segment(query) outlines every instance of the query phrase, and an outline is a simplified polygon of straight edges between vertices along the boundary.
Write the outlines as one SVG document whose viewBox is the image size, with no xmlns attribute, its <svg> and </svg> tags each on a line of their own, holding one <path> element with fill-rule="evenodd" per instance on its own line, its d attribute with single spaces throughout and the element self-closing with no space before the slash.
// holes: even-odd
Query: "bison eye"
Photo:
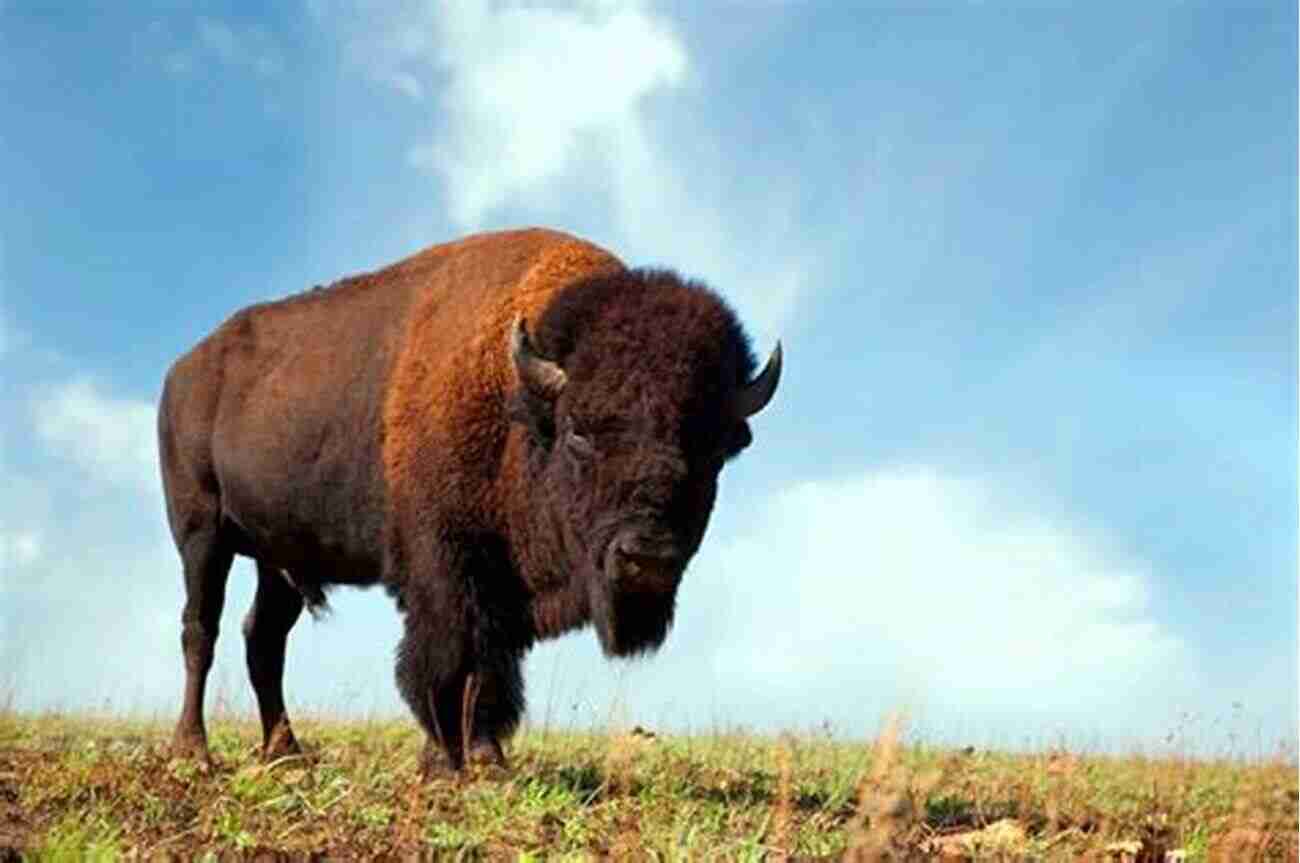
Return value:
<svg viewBox="0 0 1300 863">
<path fill-rule="evenodd" d="M 566 434 L 565 439 L 565 443 L 570 450 L 577 455 L 584 457 L 591 456 L 595 451 L 593 442 L 590 436 L 580 434 L 571 428 Z"/>
</svg>

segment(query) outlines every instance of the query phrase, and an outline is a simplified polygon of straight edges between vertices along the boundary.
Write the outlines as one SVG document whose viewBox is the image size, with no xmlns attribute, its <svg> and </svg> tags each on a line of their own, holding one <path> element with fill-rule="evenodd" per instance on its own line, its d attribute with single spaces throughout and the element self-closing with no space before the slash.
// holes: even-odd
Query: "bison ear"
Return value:
<svg viewBox="0 0 1300 863">
<path fill-rule="evenodd" d="M 522 314 L 515 319 L 510 336 L 510 347 L 511 359 L 522 384 L 532 393 L 552 401 L 560 395 L 567 382 L 567 376 L 559 364 L 543 357 L 533 349 Z"/>
</svg>

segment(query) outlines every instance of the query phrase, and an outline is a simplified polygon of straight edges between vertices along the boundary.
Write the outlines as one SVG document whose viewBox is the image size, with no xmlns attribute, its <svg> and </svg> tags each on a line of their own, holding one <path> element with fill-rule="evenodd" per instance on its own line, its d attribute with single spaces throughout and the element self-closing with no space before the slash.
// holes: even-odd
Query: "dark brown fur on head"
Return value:
<svg viewBox="0 0 1300 863">
<path fill-rule="evenodd" d="M 632 270 L 580 282 L 557 295 L 532 326 L 533 349 L 562 368 L 567 382 L 557 397 L 520 387 L 510 417 L 528 428 L 524 491 L 533 510 L 550 529 L 545 540 L 534 534 L 534 548 L 551 559 L 534 563 L 582 583 L 569 593 L 575 602 L 584 600 L 605 652 L 624 656 L 659 647 L 671 625 L 677 586 L 684 567 L 699 547 L 713 507 L 720 468 L 751 441 L 747 423 L 728 411 L 728 396 L 752 377 L 756 362 L 735 313 L 712 291 L 663 270 Z M 666 548 L 664 564 L 654 561 L 617 580 L 610 578 L 611 544 L 617 540 Z"/>
</svg>

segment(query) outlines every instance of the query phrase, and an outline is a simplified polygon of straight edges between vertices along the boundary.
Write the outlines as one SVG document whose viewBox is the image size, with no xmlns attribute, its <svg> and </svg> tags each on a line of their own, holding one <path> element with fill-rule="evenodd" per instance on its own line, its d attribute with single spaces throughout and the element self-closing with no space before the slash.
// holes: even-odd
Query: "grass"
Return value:
<svg viewBox="0 0 1300 863">
<path fill-rule="evenodd" d="M 299 722 L 309 752 L 268 766 L 255 759 L 259 733 L 254 722 L 218 720 L 210 729 L 215 768 L 167 757 L 168 727 L 155 723 L 76 716 L 27 716 L 0 712 L 0 859 L 228 858 L 287 857 L 555 860 L 605 857 L 653 860 L 909 859 L 982 860 L 1297 860 L 1297 771 L 1292 757 L 1260 761 L 1084 756 L 1057 751 L 1028 754 L 945 750 L 910 741 L 891 727 L 873 745 L 819 738 L 524 732 L 511 742 L 511 768 L 421 784 L 415 776 L 421 738 L 407 721 Z"/>
</svg>

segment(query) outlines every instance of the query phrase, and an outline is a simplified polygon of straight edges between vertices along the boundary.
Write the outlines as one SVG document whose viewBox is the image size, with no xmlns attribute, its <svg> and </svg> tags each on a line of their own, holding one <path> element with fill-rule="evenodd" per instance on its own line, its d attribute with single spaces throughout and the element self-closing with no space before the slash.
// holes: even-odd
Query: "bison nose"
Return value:
<svg viewBox="0 0 1300 863">
<path fill-rule="evenodd" d="M 667 589 L 675 585 L 684 567 L 684 560 L 680 549 L 671 537 L 629 530 L 618 534 L 611 543 L 607 563 L 608 576 L 613 584 L 630 589 Z"/>
</svg>

